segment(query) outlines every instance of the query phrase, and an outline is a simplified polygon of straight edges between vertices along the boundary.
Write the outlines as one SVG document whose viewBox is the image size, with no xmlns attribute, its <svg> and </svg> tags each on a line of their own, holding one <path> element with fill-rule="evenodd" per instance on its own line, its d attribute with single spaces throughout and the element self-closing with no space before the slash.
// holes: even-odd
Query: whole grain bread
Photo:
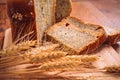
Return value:
<svg viewBox="0 0 120 80">
<path fill-rule="evenodd" d="M 56 4 L 56 0 L 33 0 L 34 2 L 34 7 L 35 17 L 36 23 L 35 21 L 36 25 L 37 35 L 38 43 L 41 43 L 42 41 L 42 39 L 44 32 L 47 28 L 47 27 L 52 26 L 55 22 L 55 14 Z"/>
<path fill-rule="evenodd" d="M 64 51 L 68 51 L 70 55 L 71 54 L 84 54 L 89 53 L 93 51 L 101 45 L 106 39 L 106 34 L 104 30 L 101 26 L 92 24 L 85 24 L 85 23 L 81 21 L 76 18 L 72 17 L 66 17 L 68 18 L 64 19 L 60 22 L 52 26 L 48 29 L 46 30 L 47 40 L 49 40 L 53 42 L 54 43 L 59 43 L 60 45 L 59 49 L 63 50 Z"/>
<path fill-rule="evenodd" d="M 18 1 L 14 0 L 7 0 L 8 10 L 9 16 L 11 20 L 12 29 L 13 41 L 15 41 L 26 34 L 32 31 L 34 31 L 34 34 L 33 34 L 35 38 L 33 39 L 36 39 L 37 37 L 38 43 L 42 44 L 40 43 L 42 43 L 42 39 L 44 34 L 44 32 L 48 27 L 52 25 L 56 22 L 58 22 L 62 19 L 70 15 L 71 9 L 71 0 L 16 0 Z M 31 34 L 30 36 L 32 36 Z"/>
</svg>

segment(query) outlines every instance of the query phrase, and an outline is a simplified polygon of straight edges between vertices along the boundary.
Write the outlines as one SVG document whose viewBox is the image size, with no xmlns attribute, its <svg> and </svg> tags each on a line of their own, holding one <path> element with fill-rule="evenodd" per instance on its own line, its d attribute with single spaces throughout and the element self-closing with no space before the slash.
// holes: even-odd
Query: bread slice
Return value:
<svg viewBox="0 0 120 80">
<path fill-rule="evenodd" d="M 42 39 L 44 32 L 47 28 L 48 27 L 54 24 L 55 22 L 55 12 L 56 0 L 33 0 L 34 2 L 34 8 L 36 23 L 37 35 L 38 43 L 41 43 L 42 41 Z"/>
<path fill-rule="evenodd" d="M 58 22 L 62 20 L 64 18 L 70 16 L 71 10 L 72 12 L 71 0 L 56 0 L 56 13 L 55 14 L 56 18 L 56 22 Z"/>
<path fill-rule="evenodd" d="M 47 35 L 48 40 L 52 41 L 54 43 L 60 43 L 60 49 L 64 51 L 68 51 L 70 55 L 71 54 L 82 54 L 89 53 L 93 51 L 101 45 L 106 39 L 106 34 L 104 30 L 101 26 L 92 24 L 85 24 L 85 23 L 81 21 L 76 18 L 72 17 L 67 17 L 67 18 L 56 24 L 51 27 L 45 32 Z"/>
</svg>

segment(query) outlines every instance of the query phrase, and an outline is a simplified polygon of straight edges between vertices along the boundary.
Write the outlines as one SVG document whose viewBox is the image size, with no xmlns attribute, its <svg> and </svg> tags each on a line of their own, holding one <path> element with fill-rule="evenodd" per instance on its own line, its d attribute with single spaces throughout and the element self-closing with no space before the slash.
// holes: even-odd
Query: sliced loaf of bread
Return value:
<svg viewBox="0 0 120 80">
<path fill-rule="evenodd" d="M 41 43 L 42 43 L 42 39 L 44 34 L 44 32 L 48 27 L 52 25 L 56 22 L 62 21 L 60 20 L 70 15 L 71 9 L 71 0 L 7 0 L 8 10 L 9 16 L 11 20 L 12 29 L 13 41 L 15 41 L 26 34 L 32 31 L 34 31 L 34 33 L 35 34 L 31 35 L 33 39 L 33 35 L 37 35 L 35 36 L 35 40 L 37 37 L 38 42 Z"/>
<path fill-rule="evenodd" d="M 59 49 L 63 50 L 64 51 L 68 51 L 70 55 L 71 54 L 84 54 L 89 53 L 93 51 L 101 45 L 106 39 L 106 34 L 104 30 L 101 26 L 92 24 L 85 24 L 85 23 L 81 21 L 76 18 L 72 17 L 67 17 L 67 18 L 56 24 L 52 26 L 48 29 L 47 29 L 45 33 L 47 34 L 47 38 L 49 38 L 46 40 L 49 40 L 53 42 L 54 43 L 60 43 L 60 45 Z"/>
</svg>

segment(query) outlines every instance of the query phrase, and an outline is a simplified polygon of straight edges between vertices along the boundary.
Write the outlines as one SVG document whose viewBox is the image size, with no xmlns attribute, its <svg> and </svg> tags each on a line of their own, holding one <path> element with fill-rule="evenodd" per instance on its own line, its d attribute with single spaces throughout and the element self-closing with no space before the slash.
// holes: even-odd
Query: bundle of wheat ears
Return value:
<svg viewBox="0 0 120 80">
<path fill-rule="evenodd" d="M 45 42 L 44 45 L 40 46 L 39 46 L 35 40 L 27 40 L 25 41 L 21 41 L 20 43 L 11 45 L 11 46 L 5 49 L 0 51 L 0 70 L 1 70 L 0 74 L 2 77 L 8 75 L 6 76 L 13 74 L 11 75 L 19 74 L 23 74 L 27 75 L 35 73 L 38 73 L 42 76 L 39 76 L 40 78 L 44 76 L 45 77 L 50 77 L 50 75 L 43 74 L 45 73 L 43 72 L 58 71 L 62 71 L 75 70 L 79 70 L 83 68 L 87 68 L 91 69 L 96 68 L 91 64 L 94 62 L 98 60 L 99 58 L 98 56 L 94 55 L 71 55 L 67 52 L 62 51 L 62 49 L 59 49 L 60 44 L 54 44 L 50 42 Z M 114 66 L 110 67 L 107 67 L 103 69 L 109 72 L 120 72 L 120 67 L 119 65 L 115 67 Z M 53 77 L 52 75 L 51 77 Z M 83 78 L 81 79 L 83 80 Z M 60 76 L 59 77 L 60 79 Z"/>
</svg>

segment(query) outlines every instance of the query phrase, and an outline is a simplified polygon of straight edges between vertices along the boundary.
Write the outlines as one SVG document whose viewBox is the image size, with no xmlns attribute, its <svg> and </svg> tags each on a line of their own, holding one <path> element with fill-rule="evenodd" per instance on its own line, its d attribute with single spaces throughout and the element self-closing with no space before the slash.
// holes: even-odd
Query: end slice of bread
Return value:
<svg viewBox="0 0 120 80">
<path fill-rule="evenodd" d="M 61 50 L 69 52 L 69 54 L 84 54 L 89 53 L 93 51 L 101 45 L 106 39 L 106 34 L 104 30 L 101 26 L 92 24 L 85 24 L 85 23 L 81 21 L 76 18 L 72 17 L 67 17 L 67 18 L 56 24 L 52 26 L 45 32 L 47 35 L 48 40 L 52 41 L 54 43 L 59 43 L 60 45 L 60 47 L 59 47 Z"/>
<path fill-rule="evenodd" d="M 70 16 L 70 14 L 72 10 L 71 2 L 72 4 L 71 0 L 56 0 L 56 10 L 55 14 L 56 18 L 56 22 L 58 22 L 62 20 L 64 18 Z"/>
</svg>

